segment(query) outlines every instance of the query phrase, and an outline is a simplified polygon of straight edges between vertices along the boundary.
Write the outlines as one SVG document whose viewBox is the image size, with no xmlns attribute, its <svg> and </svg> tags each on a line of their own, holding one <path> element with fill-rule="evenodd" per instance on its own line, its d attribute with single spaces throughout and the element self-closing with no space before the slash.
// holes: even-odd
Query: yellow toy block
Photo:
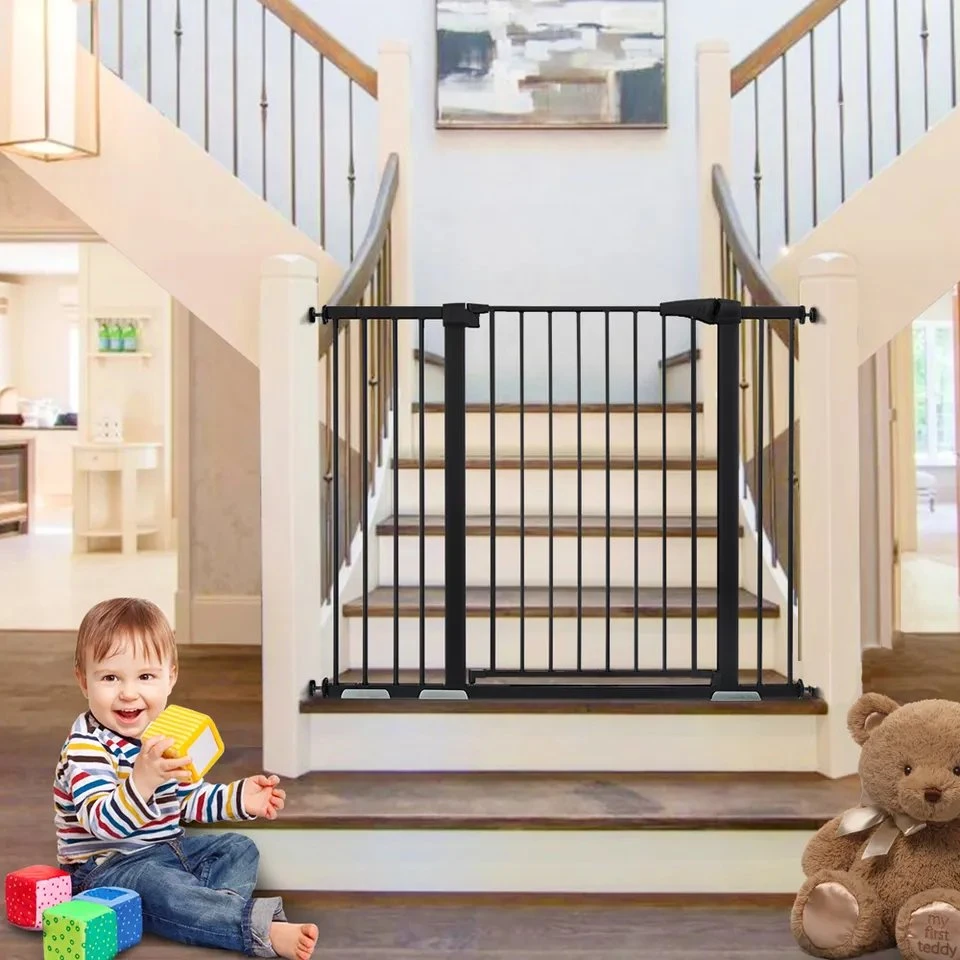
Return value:
<svg viewBox="0 0 960 960">
<path fill-rule="evenodd" d="M 225 751 L 223 743 L 212 717 L 183 707 L 170 705 L 144 730 L 141 739 L 142 743 L 154 736 L 172 737 L 175 744 L 164 753 L 165 757 L 180 757 L 189 756 L 191 761 L 186 768 L 191 772 L 191 782 L 196 782 L 203 778 Z"/>
</svg>

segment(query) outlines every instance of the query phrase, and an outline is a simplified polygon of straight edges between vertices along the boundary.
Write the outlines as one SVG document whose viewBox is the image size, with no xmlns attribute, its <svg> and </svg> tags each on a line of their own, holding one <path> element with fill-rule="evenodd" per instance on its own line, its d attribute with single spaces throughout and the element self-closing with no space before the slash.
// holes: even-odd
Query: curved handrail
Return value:
<svg viewBox="0 0 960 960">
<path fill-rule="evenodd" d="M 712 166 L 712 194 L 720 217 L 724 235 L 733 256 L 734 262 L 754 303 L 760 306 L 789 306 L 790 304 L 769 275 L 751 245 L 744 227 L 737 212 L 735 201 L 725 172 L 719 163 Z M 771 327 L 785 345 L 789 344 L 789 322 L 770 320 Z M 799 338 L 794 337 L 794 356 L 799 356 Z"/>
<path fill-rule="evenodd" d="M 845 2 L 845 0 L 813 0 L 809 4 L 755 50 L 738 63 L 731 71 L 731 96 L 735 96 L 754 80 L 778 59 Z"/>
<path fill-rule="evenodd" d="M 365 63 L 337 40 L 290 0 L 258 0 L 262 5 L 322 56 L 340 69 L 347 77 L 355 82 L 371 96 L 376 99 L 378 95 L 378 76 L 377 71 Z"/>
<path fill-rule="evenodd" d="M 392 152 L 386 162 L 366 233 L 351 263 L 328 300 L 329 306 L 353 306 L 359 304 L 362 296 L 373 278 L 385 244 L 399 183 L 399 156 Z M 320 327 L 319 357 L 323 357 L 332 344 L 332 324 L 325 324 Z"/>
</svg>

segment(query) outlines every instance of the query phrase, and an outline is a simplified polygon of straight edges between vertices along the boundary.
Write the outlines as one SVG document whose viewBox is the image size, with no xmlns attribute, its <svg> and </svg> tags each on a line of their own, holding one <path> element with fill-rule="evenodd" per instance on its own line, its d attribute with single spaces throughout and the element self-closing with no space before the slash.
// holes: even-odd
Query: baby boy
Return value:
<svg viewBox="0 0 960 960">
<path fill-rule="evenodd" d="M 186 836 L 182 824 L 250 820 L 260 816 L 275 820 L 286 798 L 276 776 L 255 775 L 226 784 L 191 783 L 184 758 L 163 758 L 173 740 L 155 736 L 141 743 L 141 734 L 165 707 L 178 675 L 178 656 L 173 632 L 161 611 L 149 601 L 123 598 L 100 602 L 87 613 L 79 627 L 74 669 L 89 708 L 76 719 L 61 752 L 54 783 L 59 866 L 71 874 L 74 892 L 108 885 L 137 891 L 142 901 L 144 930 L 181 943 L 217 947 L 251 956 L 309 960 L 319 935 L 316 925 L 287 923 L 279 897 L 253 898 L 260 854 L 251 839 L 238 833 L 215 831 Z"/>
</svg>

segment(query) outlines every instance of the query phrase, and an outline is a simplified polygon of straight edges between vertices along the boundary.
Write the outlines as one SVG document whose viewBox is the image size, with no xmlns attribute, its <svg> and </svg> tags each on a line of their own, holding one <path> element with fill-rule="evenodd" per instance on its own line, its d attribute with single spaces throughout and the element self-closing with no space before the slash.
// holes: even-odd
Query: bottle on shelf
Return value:
<svg viewBox="0 0 960 960">
<path fill-rule="evenodd" d="M 122 328 L 122 340 L 124 352 L 136 352 L 138 348 L 138 332 L 137 327 L 134 321 L 130 318 Z"/>
<path fill-rule="evenodd" d="M 98 346 L 100 351 L 105 352 L 110 350 L 110 332 L 108 322 L 104 320 L 100 320 L 98 324 Z"/>
<path fill-rule="evenodd" d="M 111 322 L 109 335 L 110 343 L 110 350 L 116 352 L 123 350 L 122 330 L 121 325 L 119 320 L 115 320 Z"/>
</svg>

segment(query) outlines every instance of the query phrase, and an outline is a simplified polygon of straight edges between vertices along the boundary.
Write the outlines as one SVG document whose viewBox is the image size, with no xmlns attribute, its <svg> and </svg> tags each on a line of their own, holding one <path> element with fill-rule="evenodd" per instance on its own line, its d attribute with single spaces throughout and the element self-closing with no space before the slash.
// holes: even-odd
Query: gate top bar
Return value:
<svg viewBox="0 0 960 960">
<path fill-rule="evenodd" d="M 366 319 L 371 320 L 417 320 L 422 319 L 436 320 L 443 319 L 443 312 L 441 307 L 400 307 L 332 306 L 324 306 L 320 312 L 311 307 L 309 313 L 311 322 L 315 322 L 318 315 L 322 317 L 324 323 L 334 320 Z"/>
<path fill-rule="evenodd" d="M 659 311 L 662 316 L 679 317 L 691 319 L 706 323 L 720 325 L 736 324 L 745 319 L 797 320 L 802 323 L 809 317 L 813 323 L 819 318 L 815 307 L 809 311 L 803 306 L 744 306 L 737 300 L 718 298 L 705 298 L 703 299 L 674 301 L 661 303 Z"/>
</svg>

